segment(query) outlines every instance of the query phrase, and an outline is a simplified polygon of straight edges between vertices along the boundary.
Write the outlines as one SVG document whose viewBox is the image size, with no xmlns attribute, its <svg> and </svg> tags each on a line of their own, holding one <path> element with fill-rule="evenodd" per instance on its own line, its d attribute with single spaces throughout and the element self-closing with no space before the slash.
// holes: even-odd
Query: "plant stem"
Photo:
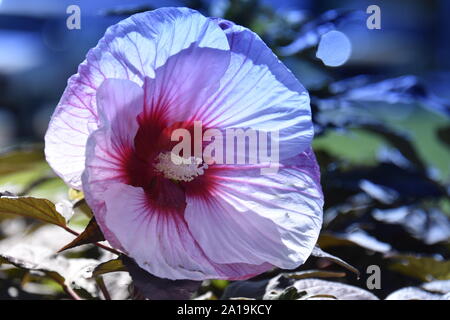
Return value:
<svg viewBox="0 0 450 320">
<path fill-rule="evenodd" d="M 99 276 L 96 278 L 96 282 L 103 295 L 105 299 L 106 300 L 112 300 L 108 290 L 105 284 L 102 276 Z"/>
<path fill-rule="evenodd" d="M 63 290 L 74 300 L 82 300 L 80 296 L 78 296 L 78 294 L 68 286 L 67 285 L 63 285 Z"/>
<path fill-rule="evenodd" d="M 120 256 L 122 253 L 108 246 L 101 244 L 97 242 L 92 244 L 96 245 L 98 247 L 103 249 Z M 80 234 L 67 226 L 65 226 L 64 229 L 70 233 L 78 237 Z"/>
</svg>

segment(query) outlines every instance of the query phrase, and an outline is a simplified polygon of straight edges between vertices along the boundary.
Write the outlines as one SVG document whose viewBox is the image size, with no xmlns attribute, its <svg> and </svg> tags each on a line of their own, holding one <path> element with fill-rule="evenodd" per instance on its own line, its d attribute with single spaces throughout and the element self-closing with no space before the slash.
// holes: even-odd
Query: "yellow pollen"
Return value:
<svg viewBox="0 0 450 320">
<path fill-rule="evenodd" d="M 157 162 L 154 166 L 155 170 L 162 173 L 167 179 L 178 181 L 183 181 L 187 182 L 192 181 L 196 177 L 204 174 L 204 170 L 208 168 L 208 166 L 206 163 L 202 164 L 202 159 L 194 157 L 184 158 L 177 155 L 171 152 L 163 152 L 158 155 L 156 159 Z"/>
</svg>

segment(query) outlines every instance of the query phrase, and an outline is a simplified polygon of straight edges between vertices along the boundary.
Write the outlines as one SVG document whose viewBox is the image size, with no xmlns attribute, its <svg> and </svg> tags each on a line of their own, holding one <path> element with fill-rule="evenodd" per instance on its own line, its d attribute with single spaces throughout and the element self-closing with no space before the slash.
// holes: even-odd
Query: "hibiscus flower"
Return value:
<svg viewBox="0 0 450 320">
<path fill-rule="evenodd" d="M 323 197 L 320 185 L 319 169 L 311 148 L 313 128 L 307 91 L 254 32 L 225 20 L 205 17 L 196 11 L 184 8 L 164 8 L 134 15 L 109 28 L 96 47 L 90 50 L 75 75 L 70 78 L 66 89 L 52 117 L 46 137 L 46 157 L 55 172 L 73 188 L 82 189 L 100 227 L 109 243 L 134 259 L 142 268 L 159 277 L 171 279 L 246 279 L 275 267 L 293 269 L 305 262 L 316 243 L 322 222 Z M 181 128 L 191 132 L 195 122 L 201 122 L 204 130 L 238 128 L 277 133 L 278 171 L 274 174 L 261 174 L 261 164 L 238 165 L 213 163 L 173 164 L 169 156 L 174 144 L 171 138 L 174 131 Z"/>
</svg>

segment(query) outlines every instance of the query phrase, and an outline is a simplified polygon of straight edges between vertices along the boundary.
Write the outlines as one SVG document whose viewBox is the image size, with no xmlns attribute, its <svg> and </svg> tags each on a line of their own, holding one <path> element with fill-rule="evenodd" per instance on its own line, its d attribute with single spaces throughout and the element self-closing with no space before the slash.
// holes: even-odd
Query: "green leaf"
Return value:
<svg viewBox="0 0 450 320">
<path fill-rule="evenodd" d="M 396 256 L 390 257 L 398 261 L 390 266 L 391 269 L 405 275 L 419 279 L 423 281 L 444 280 L 450 280 L 450 260 L 438 260 L 434 258 L 430 257 L 415 256 L 409 255 L 398 255 Z"/>
<path fill-rule="evenodd" d="M 225 280 L 218 279 L 214 280 L 211 280 L 211 285 L 219 289 L 223 290 L 229 285 L 229 281 Z"/>
<path fill-rule="evenodd" d="M 439 300 L 443 299 L 443 295 L 431 293 L 416 287 L 407 287 L 395 291 L 391 293 L 387 296 L 385 300 Z"/>
<path fill-rule="evenodd" d="M 287 278 L 299 280 L 301 279 L 312 278 L 338 278 L 345 277 L 347 273 L 341 272 L 326 271 L 320 270 L 307 270 L 305 271 L 301 271 L 293 273 L 284 273 L 283 275 Z"/>
<path fill-rule="evenodd" d="M 0 253 L 0 263 L 10 264 L 22 270 L 30 271 L 30 273 L 52 279 L 62 287 L 64 291 L 74 298 L 80 293 L 84 296 L 91 297 L 98 296 L 98 290 L 92 277 L 92 271 L 99 263 L 93 259 L 68 259 L 60 255 L 49 254 L 47 249 L 40 247 L 29 247 L 25 246 L 14 249 L 14 257 L 8 254 Z"/>
<path fill-rule="evenodd" d="M 95 218 L 92 218 L 83 232 L 72 241 L 57 252 L 59 252 L 82 245 L 94 243 L 105 240 L 104 236 L 97 223 L 96 222 Z"/>
<path fill-rule="evenodd" d="M 375 237 L 371 236 L 364 231 L 360 229 L 356 230 L 351 231 L 353 232 L 342 234 L 334 234 L 327 232 L 320 235 L 317 243 L 320 248 L 338 247 L 345 246 L 357 246 L 371 251 L 384 253 L 388 252 L 392 249 L 390 245 L 386 243 L 379 241 Z"/>
<path fill-rule="evenodd" d="M 74 210 L 75 210 L 84 214 L 84 216 L 91 218 L 93 217 L 93 213 L 91 208 L 88 205 L 85 199 L 81 199 L 81 200 L 75 202 L 73 206 Z"/>
<path fill-rule="evenodd" d="M 302 299 L 316 299 L 321 297 L 326 299 L 349 300 L 378 300 L 378 298 L 370 292 L 366 290 L 353 286 L 336 282 L 328 281 L 317 279 L 303 279 L 295 282 L 294 287 L 299 291 L 305 291 L 306 295 Z"/>
<path fill-rule="evenodd" d="M 126 266 L 125 266 L 120 258 L 110 260 L 106 262 L 99 264 L 93 271 L 92 275 L 93 277 L 97 277 L 104 274 L 115 272 L 123 271 L 127 271 Z"/>
<path fill-rule="evenodd" d="M 141 298 L 153 300 L 181 300 L 190 299 L 199 288 L 201 284 L 201 281 L 186 280 L 172 280 L 160 278 L 154 276 L 138 266 L 134 260 L 124 255 L 121 258 L 127 268 L 133 281 L 135 296 Z"/>
<path fill-rule="evenodd" d="M 56 176 L 45 160 L 43 145 L 32 145 L 30 146 L 20 146 L 4 152 L 0 152 L 0 189 L 11 191 L 17 195 L 22 196 L 29 196 L 48 199 L 55 201 L 60 199 L 59 192 L 65 192 L 67 188 L 63 181 Z"/>
<path fill-rule="evenodd" d="M 362 300 L 378 300 L 378 298 L 370 292 L 360 288 L 353 286 L 336 282 L 322 280 L 313 278 L 309 279 L 294 280 L 283 275 L 280 275 L 271 279 L 267 285 L 263 299 L 299 299 L 303 300 L 312 299 Z"/>
<path fill-rule="evenodd" d="M 419 169 L 422 171 L 426 171 L 426 167 L 423 162 L 423 161 L 418 153 L 412 143 L 412 139 L 408 136 L 401 133 L 395 131 L 387 127 L 385 127 L 375 124 L 366 124 L 359 127 L 363 129 L 377 135 L 385 140 L 394 147 L 398 149 L 401 153 Z"/>
<path fill-rule="evenodd" d="M 317 243 L 320 247 L 321 248 L 335 247 L 344 246 L 352 246 L 356 245 L 355 243 L 343 237 L 334 235 L 329 233 L 324 233 L 320 235 Z"/>
<path fill-rule="evenodd" d="M 354 267 L 348 263 L 341 259 L 326 252 L 325 252 L 318 247 L 316 246 L 313 250 L 311 254 L 313 256 L 318 258 L 322 258 L 333 262 L 342 266 L 343 267 L 356 274 L 359 279 L 360 274 L 358 270 Z"/>
<path fill-rule="evenodd" d="M 437 293 L 445 294 L 450 292 L 450 280 L 437 280 L 429 282 L 428 282 L 421 285 L 421 288 L 425 290 L 430 292 Z"/>
<path fill-rule="evenodd" d="M 450 126 L 446 126 L 448 127 L 442 127 L 437 130 L 437 135 L 441 141 L 447 145 L 447 147 L 450 147 Z"/>
<path fill-rule="evenodd" d="M 289 286 L 282 291 L 281 292 L 275 291 L 270 292 L 269 294 L 265 296 L 265 299 L 270 300 L 296 300 L 307 294 L 304 291 L 300 292 L 293 286 Z"/>
<path fill-rule="evenodd" d="M 73 202 L 73 208 L 78 210 L 88 217 L 92 218 L 93 214 L 91 209 L 88 205 L 84 197 L 84 193 L 81 191 L 70 188 L 68 192 L 68 196 L 69 200 Z"/>
<path fill-rule="evenodd" d="M 3 175 L 26 170 L 33 169 L 37 165 L 45 162 L 45 158 L 44 154 L 43 149 L 38 146 L 27 146 L 21 148 L 0 153 L 0 175 Z"/>
<path fill-rule="evenodd" d="M 13 214 L 36 219 L 62 227 L 66 227 L 66 222 L 64 218 L 61 214 L 56 211 L 55 206 L 51 201 L 44 199 L 29 197 L 0 197 L 0 214 Z"/>
<path fill-rule="evenodd" d="M 18 268 L 31 271 L 40 272 L 44 274 L 48 277 L 54 280 L 61 285 L 65 285 L 65 278 L 55 271 L 41 266 L 38 264 L 9 256 L 10 255 L 0 254 L 0 264 L 9 264 L 13 265 Z"/>
</svg>

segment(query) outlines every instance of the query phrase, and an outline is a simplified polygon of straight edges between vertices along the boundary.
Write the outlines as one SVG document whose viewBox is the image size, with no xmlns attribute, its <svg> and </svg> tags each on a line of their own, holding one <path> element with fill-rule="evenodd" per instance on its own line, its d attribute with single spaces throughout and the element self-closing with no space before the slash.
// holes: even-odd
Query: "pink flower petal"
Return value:
<svg viewBox="0 0 450 320">
<path fill-rule="evenodd" d="M 131 80 L 107 79 L 99 88 L 97 94 L 97 101 L 99 117 L 99 129 L 92 133 L 88 140 L 86 155 L 86 169 L 82 177 L 86 200 L 93 209 L 99 222 L 103 222 L 105 210 L 103 200 L 103 193 L 110 184 L 123 182 L 127 179 L 123 164 L 127 157 L 134 148 L 134 138 L 138 129 L 138 115 L 143 112 L 144 104 L 144 90 Z M 111 242 L 116 243 L 115 239 L 107 229 L 102 229 L 108 239 L 112 238 Z"/>
<path fill-rule="evenodd" d="M 114 184 L 104 193 L 107 213 L 105 221 L 108 228 L 114 233 L 124 249 L 142 268 L 159 277 L 171 279 L 184 279 L 201 280 L 210 278 L 225 279 L 244 279 L 272 268 L 269 264 L 256 265 L 240 264 L 216 264 L 206 256 L 193 237 L 182 216 L 174 215 L 164 215 L 148 207 L 146 196 L 143 189 L 123 184 Z"/>
<path fill-rule="evenodd" d="M 303 263 L 309 256 L 316 243 L 321 226 L 323 199 L 320 184 L 318 167 L 313 152 L 309 149 L 300 155 L 285 162 L 276 175 L 261 175 L 259 167 L 242 166 L 238 167 L 223 166 L 223 170 L 217 170 L 212 178 L 216 183 L 213 193 L 203 198 L 186 196 L 187 206 L 185 212 L 185 218 L 193 235 L 205 252 L 212 260 L 222 263 L 234 263 L 241 262 L 255 264 L 266 262 L 282 268 L 293 269 Z"/>
<path fill-rule="evenodd" d="M 253 61 L 254 65 L 266 65 L 274 76 L 290 90 L 295 92 L 302 93 L 306 92 L 305 88 L 300 83 L 292 73 L 277 57 L 273 52 L 256 33 L 247 28 L 237 25 L 232 22 L 222 19 L 217 19 L 216 22 L 224 31 L 227 37 L 232 52 L 243 54 Z"/>
<path fill-rule="evenodd" d="M 138 115 L 142 113 L 144 109 L 144 90 L 134 82 L 129 80 L 111 79 L 106 79 L 97 91 L 97 102 L 99 117 L 99 128 L 106 127 L 109 134 L 111 135 L 110 140 L 113 145 L 111 146 L 116 153 L 120 154 L 126 149 L 132 148 L 134 144 L 134 139 L 139 127 L 137 119 Z"/>
<path fill-rule="evenodd" d="M 229 128 L 235 127 L 242 128 L 250 128 L 263 131 L 279 131 L 280 159 L 286 159 L 302 152 L 310 145 L 313 134 L 313 128 L 308 93 L 295 77 L 256 34 L 245 28 L 224 20 L 214 20 L 223 28 L 227 36 L 232 51 L 230 66 L 222 79 L 220 88 L 199 113 L 203 117 L 208 119 L 210 127 Z"/>
<path fill-rule="evenodd" d="M 169 57 L 193 45 L 218 49 L 229 50 L 229 45 L 223 32 L 214 22 L 193 10 L 185 8 L 164 8 L 134 15 L 109 28 L 96 47 L 90 50 L 85 61 L 79 66 L 78 73 L 70 78 L 66 89 L 54 113 L 46 135 L 46 145 L 45 149 L 47 160 L 56 173 L 74 188 L 81 189 L 81 175 L 84 169 L 86 144 L 89 134 L 98 128 L 98 117 L 96 101 L 96 93 L 98 88 L 105 79 L 111 78 L 128 79 L 142 85 L 145 77 L 154 77 L 155 69 L 163 65 Z"/>
<path fill-rule="evenodd" d="M 147 78 L 145 85 L 146 103 L 146 111 L 148 116 L 162 116 L 171 124 L 182 121 L 186 121 L 201 120 L 201 114 L 199 118 L 193 118 L 199 108 L 204 105 L 211 95 L 218 90 L 220 81 L 228 67 L 230 59 L 230 52 L 211 48 L 203 48 L 193 45 L 188 48 L 169 58 L 164 65 L 156 70 L 156 74 L 154 79 Z"/>
</svg>

